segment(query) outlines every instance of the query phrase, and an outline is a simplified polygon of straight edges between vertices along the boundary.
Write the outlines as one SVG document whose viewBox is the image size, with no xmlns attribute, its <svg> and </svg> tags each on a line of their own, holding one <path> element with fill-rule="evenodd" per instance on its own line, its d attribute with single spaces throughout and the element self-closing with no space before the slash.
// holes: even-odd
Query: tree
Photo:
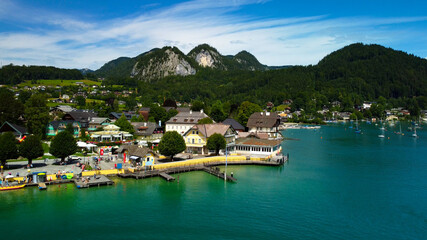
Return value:
<svg viewBox="0 0 427 240">
<path fill-rule="evenodd" d="M 11 132 L 6 132 L 0 135 L 0 157 L 1 165 L 3 166 L 5 165 L 7 160 L 10 159 L 14 159 L 18 157 L 18 150 L 16 144 L 16 139 L 13 133 Z"/>
<path fill-rule="evenodd" d="M 68 132 L 74 136 L 74 128 L 72 124 L 73 123 L 68 123 L 66 126 L 65 132 L 66 131 Z"/>
<path fill-rule="evenodd" d="M 82 96 L 77 96 L 75 99 L 75 100 L 77 104 L 77 106 L 84 107 L 85 107 L 86 103 L 86 99 Z"/>
<path fill-rule="evenodd" d="M 15 100 L 14 96 L 12 92 L 5 88 L 0 88 L 0 124 L 2 124 L 6 121 L 10 122 L 11 123 L 18 123 L 18 120 L 20 116 L 24 113 L 24 105 L 19 101 Z"/>
<path fill-rule="evenodd" d="M 204 103 L 202 101 L 196 100 L 192 102 L 191 110 L 194 111 L 199 111 L 203 109 L 204 107 Z"/>
<path fill-rule="evenodd" d="M 162 155 L 169 156 L 173 162 L 173 156 L 177 154 L 184 151 L 186 149 L 186 145 L 184 140 L 183 138 L 178 132 L 174 131 L 169 131 L 164 134 L 158 146 L 159 151 Z"/>
<path fill-rule="evenodd" d="M 214 103 L 211 109 L 210 116 L 213 120 L 217 122 L 221 122 L 225 120 L 227 117 L 223 110 L 222 105 L 223 104 L 219 101 L 218 101 Z"/>
<path fill-rule="evenodd" d="M 210 150 L 215 150 L 215 154 L 218 155 L 220 149 L 225 149 L 226 145 L 226 141 L 223 135 L 219 134 L 220 133 L 215 133 L 208 138 L 207 143 L 207 148 Z"/>
<path fill-rule="evenodd" d="M 261 112 L 262 110 L 260 106 L 254 103 L 248 102 L 250 101 L 245 101 L 239 106 L 238 111 L 238 115 L 237 117 L 239 122 L 244 126 L 248 125 L 247 124 L 248 119 L 253 113 L 257 112 Z"/>
<path fill-rule="evenodd" d="M 212 118 L 207 117 L 200 119 L 198 122 L 198 124 L 209 124 L 213 123 L 213 120 L 211 119 Z"/>
<path fill-rule="evenodd" d="M 133 115 L 130 121 L 133 122 L 138 122 L 139 119 L 138 118 L 136 115 Z"/>
<path fill-rule="evenodd" d="M 166 121 L 167 121 L 171 118 L 177 115 L 178 113 L 178 111 L 177 110 L 172 108 L 172 109 L 169 110 L 167 114 L 168 116 Z"/>
<path fill-rule="evenodd" d="M 119 127 L 120 127 L 120 130 L 123 131 L 130 132 L 128 133 L 133 134 L 135 132 L 133 127 L 132 125 L 127 119 L 123 113 L 122 115 L 114 124 Z"/>
<path fill-rule="evenodd" d="M 70 155 L 74 154 L 78 149 L 78 147 L 74 138 L 72 134 L 71 134 L 67 131 L 63 131 L 59 133 L 58 133 L 53 139 L 51 143 L 49 151 L 52 155 L 61 159 L 61 162 L 64 162 L 65 158 Z"/>
<path fill-rule="evenodd" d="M 156 105 L 153 105 L 150 109 L 150 117 L 153 116 L 155 120 L 156 124 L 157 123 L 160 121 L 164 124 L 168 119 L 168 114 L 165 109 Z"/>
<path fill-rule="evenodd" d="M 19 155 L 28 159 L 28 164 L 30 165 L 32 164 L 32 160 L 36 158 L 41 157 L 44 155 L 44 150 L 42 144 L 42 143 L 39 137 L 35 135 L 32 135 L 28 137 L 20 144 L 19 149 Z"/>
<path fill-rule="evenodd" d="M 46 130 L 46 126 L 49 120 L 49 109 L 47 106 L 46 97 L 41 94 L 34 94 L 26 101 L 25 117 L 27 120 L 27 128 L 30 133 L 37 135 L 42 138 L 44 137 Z"/>
</svg>

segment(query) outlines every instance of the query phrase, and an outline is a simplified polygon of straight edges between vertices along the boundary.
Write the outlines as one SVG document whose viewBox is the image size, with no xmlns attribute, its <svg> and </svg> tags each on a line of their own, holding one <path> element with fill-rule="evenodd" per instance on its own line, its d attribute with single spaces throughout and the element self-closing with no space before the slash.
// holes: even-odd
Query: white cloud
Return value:
<svg viewBox="0 0 427 240">
<path fill-rule="evenodd" d="M 37 11 L 43 12 L 42 17 L 25 17 L 26 10 L 14 16 L 15 21 L 26 23 L 33 21 L 39 24 L 22 32 L 0 32 L 0 57 L 3 63 L 10 61 L 16 64 L 53 65 L 61 67 L 97 69 L 106 62 L 121 56 L 135 56 L 156 47 L 167 45 L 175 45 L 186 53 L 198 44 L 207 43 L 218 49 L 223 54 L 235 54 L 242 50 L 247 50 L 256 56 L 262 63 L 270 65 L 315 64 L 328 53 L 353 42 L 361 42 L 390 44 L 397 40 L 410 39 L 414 30 L 402 32 L 402 28 L 396 28 L 399 24 L 426 21 L 427 17 L 395 18 L 371 18 L 367 17 L 339 18 L 331 18 L 327 16 L 313 16 L 294 18 L 266 19 L 239 15 L 237 10 L 243 5 L 262 3 L 264 1 L 248 1 L 238 0 L 232 1 L 221 0 L 215 1 L 192 1 L 178 4 L 168 8 L 157 9 L 137 16 L 127 17 L 100 22 L 86 21 L 57 13 L 51 13 L 42 9 Z M 6 0 L 0 8 L 16 9 L 19 7 Z M 5 15 L 0 20 L 5 20 Z"/>
</svg>

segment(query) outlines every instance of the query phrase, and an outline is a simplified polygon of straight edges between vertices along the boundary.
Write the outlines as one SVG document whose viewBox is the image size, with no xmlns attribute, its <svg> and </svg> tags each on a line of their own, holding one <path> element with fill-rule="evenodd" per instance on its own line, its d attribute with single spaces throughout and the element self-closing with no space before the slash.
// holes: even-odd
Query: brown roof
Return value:
<svg viewBox="0 0 427 240">
<path fill-rule="evenodd" d="M 238 138 L 235 144 L 238 145 L 242 145 L 261 146 L 276 146 L 280 144 L 281 144 L 282 141 L 280 140 L 269 140 L 265 139 L 249 138 Z"/>
<path fill-rule="evenodd" d="M 213 124 L 198 124 L 189 129 L 187 132 L 194 130 L 197 130 L 201 132 L 205 137 L 209 137 L 214 134 L 217 133 L 218 133 L 224 136 L 229 128 L 232 126 L 220 123 L 215 123 Z M 187 133 L 183 134 L 186 135 L 186 134 Z"/>
<path fill-rule="evenodd" d="M 146 147 L 142 147 L 135 145 L 123 145 L 119 147 L 116 152 L 122 153 L 126 150 L 128 151 L 128 155 L 131 156 L 144 157 L 149 153 L 151 153 L 156 156 L 158 155 L 150 149 Z"/>
<path fill-rule="evenodd" d="M 168 123 L 172 123 L 191 124 L 195 124 L 201 119 L 208 117 L 204 112 L 194 111 L 191 111 L 187 112 L 180 112 L 175 116 L 166 122 Z"/>
<path fill-rule="evenodd" d="M 239 138 L 243 138 L 250 137 L 262 139 L 267 139 L 269 138 L 268 133 L 254 132 L 239 132 L 238 135 Z"/>
<path fill-rule="evenodd" d="M 257 127 L 268 128 L 277 127 L 280 123 L 280 118 L 278 114 L 273 112 L 254 112 L 249 118 L 247 123 L 247 127 L 251 128 L 252 127 Z"/>
</svg>

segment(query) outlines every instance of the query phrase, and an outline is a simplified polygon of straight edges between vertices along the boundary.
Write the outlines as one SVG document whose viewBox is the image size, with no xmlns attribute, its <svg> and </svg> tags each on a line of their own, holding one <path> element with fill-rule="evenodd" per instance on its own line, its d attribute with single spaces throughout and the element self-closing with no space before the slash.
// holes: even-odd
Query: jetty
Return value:
<svg viewBox="0 0 427 240">
<path fill-rule="evenodd" d="M 160 174 L 159 172 L 159 176 L 167 180 L 168 181 L 173 181 L 176 179 L 165 172 L 161 172 Z"/>
<path fill-rule="evenodd" d="M 168 181 L 173 181 L 176 179 L 170 174 L 176 174 L 193 171 L 203 171 L 224 180 L 232 182 L 237 182 L 237 179 L 220 171 L 220 169 L 216 166 L 225 165 L 225 161 L 211 161 L 208 163 L 190 165 L 186 165 L 184 162 L 179 166 L 166 168 L 162 169 L 148 170 L 143 170 L 126 171 L 122 173 L 117 174 L 118 177 L 125 178 L 130 178 L 141 179 L 153 177 L 161 177 Z M 271 166 L 280 166 L 284 164 L 288 160 L 289 156 L 278 155 L 272 158 L 268 161 L 262 160 L 249 160 L 251 159 L 234 160 L 226 163 L 228 165 L 248 165 Z"/>
<path fill-rule="evenodd" d="M 95 177 L 93 177 L 83 178 L 74 180 L 74 182 L 77 188 L 88 188 L 94 186 L 99 186 L 97 187 L 104 185 L 112 185 L 115 183 L 107 177 L 103 175 L 99 175 Z"/>
<path fill-rule="evenodd" d="M 223 179 L 227 181 L 235 182 L 238 180 L 233 177 L 225 174 L 226 173 L 221 172 L 219 168 L 208 167 L 204 167 L 203 170 L 208 173 L 217 177 Z"/>
</svg>

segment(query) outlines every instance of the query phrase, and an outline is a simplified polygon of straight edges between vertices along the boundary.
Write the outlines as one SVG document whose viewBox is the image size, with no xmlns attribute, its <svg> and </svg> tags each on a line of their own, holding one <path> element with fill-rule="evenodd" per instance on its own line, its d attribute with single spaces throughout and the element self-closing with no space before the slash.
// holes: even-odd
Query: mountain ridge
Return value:
<svg viewBox="0 0 427 240">
<path fill-rule="evenodd" d="M 193 75 L 202 68 L 210 68 L 223 71 L 234 70 L 248 70 L 252 71 L 259 70 L 268 70 L 267 66 L 260 63 L 253 55 L 246 51 L 242 51 L 233 56 L 226 56 L 222 55 L 213 47 L 207 44 L 200 44 L 191 50 L 186 54 L 176 47 L 166 46 L 162 48 L 154 48 L 133 58 L 125 57 L 120 57 L 106 63 L 100 68 L 93 72 L 100 77 L 133 77 L 143 81 L 150 81 L 173 75 L 186 76 Z"/>
</svg>

